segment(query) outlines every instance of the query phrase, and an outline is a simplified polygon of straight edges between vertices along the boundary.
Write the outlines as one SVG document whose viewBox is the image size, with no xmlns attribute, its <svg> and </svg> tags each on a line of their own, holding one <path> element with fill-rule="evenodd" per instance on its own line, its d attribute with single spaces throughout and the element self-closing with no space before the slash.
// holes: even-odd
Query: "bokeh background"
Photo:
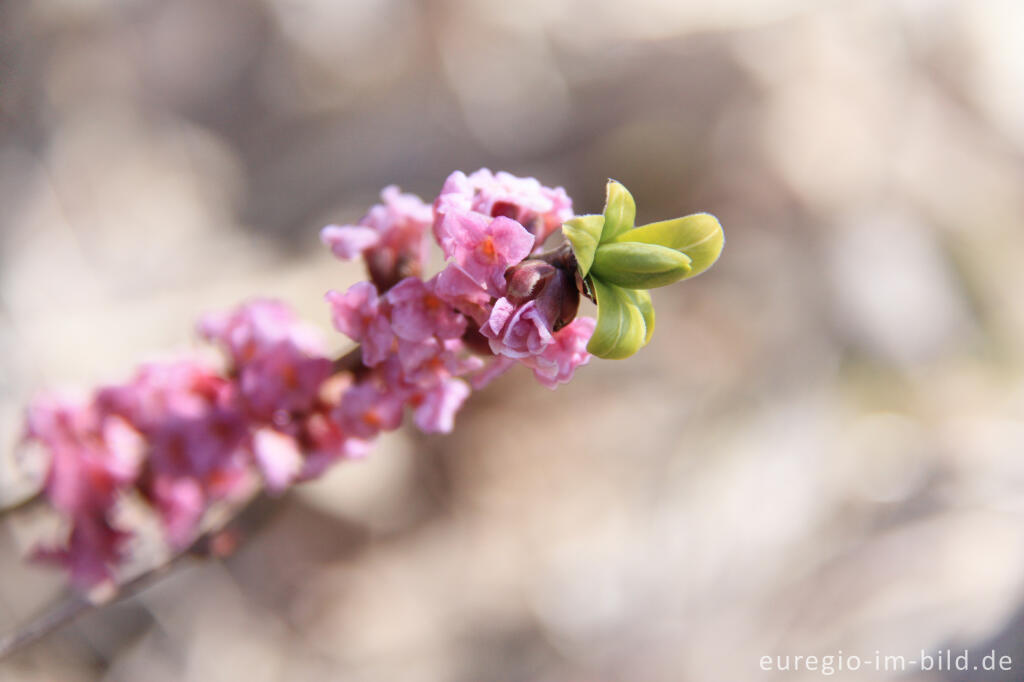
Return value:
<svg viewBox="0 0 1024 682">
<path fill-rule="evenodd" d="M 659 330 L 650 346 L 628 362 L 594 361 L 570 384 L 550 393 L 521 370 L 474 396 L 449 437 L 424 437 L 406 429 L 383 439 L 375 453 L 273 502 L 232 558 L 191 564 L 136 597 L 88 616 L 0 665 L 2 680 L 545 682 L 811 680 L 820 672 L 764 673 L 758 663 L 764 655 L 906 655 L 946 648 L 1012 656 L 1014 673 L 862 671 L 835 679 L 1018 680 L 1024 673 L 1024 100 L 1024 4 L 1016 0 L 720 0 L 714 3 L 653 0 L 437 0 L 14 0 L 0 3 L 0 405 L 1 489 L 10 497 L 24 484 L 12 458 L 21 407 L 36 389 L 121 379 L 142 358 L 194 347 L 195 315 L 258 294 L 281 297 L 329 330 L 323 292 L 361 279 L 360 268 L 334 260 L 318 243 L 319 226 L 358 219 L 389 182 L 431 198 L 452 169 L 499 168 L 567 187 L 580 213 L 599 211 L 608 175 L 632 188 L 642 222 L 703 210 L 718 214 L 728 234 L 724 257 L 709 275 L 655 294 Z M 63 594 L 61 575 L 22 563 L 36 525 L 16 516 L 0 526 L 0 628 L 8 631 Z"/>
</svg>

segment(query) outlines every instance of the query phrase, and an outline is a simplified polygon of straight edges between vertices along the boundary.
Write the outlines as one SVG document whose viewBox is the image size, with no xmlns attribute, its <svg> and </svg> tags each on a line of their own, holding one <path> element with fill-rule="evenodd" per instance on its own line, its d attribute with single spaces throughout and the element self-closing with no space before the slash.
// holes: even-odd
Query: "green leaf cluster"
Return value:
<svg viewBox="0 0 1024 682">
<path fill-rule="evenodd" d="M 724 244 L 724 235 L 718 220 L 710 214 L 700 213 L 634 227 L 636 211 L 634 199 L 621 183 L 609 179 L 604 214 L 578 216 L 564 223 L 562 229 L 573 250 L 580 272 L 596 299 L 598 310 L 596 329 L 588 345 L 588 352 L 599 357 L 614 359 L 629 357 L 649 342 L 654 328 L 655 315 L 649 290 L 695 276 L 707 270 L 718 259 Z"/>
</svg>

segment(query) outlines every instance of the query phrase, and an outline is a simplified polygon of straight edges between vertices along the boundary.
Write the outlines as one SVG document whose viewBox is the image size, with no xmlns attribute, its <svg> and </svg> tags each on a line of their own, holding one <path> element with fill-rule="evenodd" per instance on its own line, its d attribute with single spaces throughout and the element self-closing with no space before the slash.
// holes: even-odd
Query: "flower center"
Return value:
<svg viewBox="0 0 1024 682">
<path fill-rule="evenodd" d="M 492 236 L 487 236 L 480 244 L 479 249 L 483 256 L 489 261 L 494 261 L 497 254 L 493 238 Z"/>
<path fill-rule="evenodd" d="M 362 414 L 362 420 L 366 425 L 379 430 L 383 425 L 383 421 L 376 409 L 371 409 Z"/>
</svg>

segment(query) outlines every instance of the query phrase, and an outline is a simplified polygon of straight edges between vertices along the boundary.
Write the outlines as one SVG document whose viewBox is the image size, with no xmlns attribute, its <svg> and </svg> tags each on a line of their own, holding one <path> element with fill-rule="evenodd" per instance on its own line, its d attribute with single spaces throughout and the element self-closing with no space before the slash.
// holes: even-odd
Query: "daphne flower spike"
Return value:
<svg viewBox="0 0 1024 682">
<path fill-rule="evenodd" d="M 619 359 L 631 356 L 650 341 L 654 328 L 655 316 L 649 290 L 701 274 L 716 262 L 724 245 L 724 235 L 718 220 L 710 214 L 701 213 L 634 227 L 636 209 L 633 197 L 621 183 L 609 179 L 604 214 L 574 217 L 563 224 L 563 233 L 572 247 L 584 292 L 596 301 L 598 309 L 597 325 L 586 349 L 593 355 L 609 359 Z"/>
<path fill-rule="evenodd" d="M 455 428 L 457 413 L 472 393 L 515 366 L 525 366 L 542 385 L 552 389 L 567 382 L 594 356 L 627 358 L 649 341 L 655 325 L 650 290 L 701 273 L 716 261 L 724 243 L 716 218 L 701 214 L 634 227 L 636 207 L 628 190 L 611 180 L 603 214 L 574 217 L 571 199 L 561 187 L 546 187 L 536 180 L 482 169 L 471 174 L 453 173 L 430 203 L 391 185 L 357 224 L 327 226 L 320 238 L 340 260 L 362 259 L 368 278 L 345 289 L 325 293 L 334 327 L 357 345 L 338 357 L 328 354 L 326 340 L 282 302 L 256 298 L 230 311 L 203 316 L 198 332 L 224 352 L 218 367 L 196 357 L 142 365 L 129 380 L 99 388 L 77 400 L 44 394 L 29 405 L 24 438 L 39 445 L 46 474 L 40 495 L 65 522 L 66 533 L 38 549 L 35 557 L 65 566 L 76 586 L 87 591 L 106 583 L 120 584 L 139 531 L 120 510 L 123 499 L 147 506 L 172 550 L 181 553 L 208 533 L 217 508 L 235 508 L 260 488 L 274 495 L 299 482 L 320 476 L 334 462 L 366 456 L 379 434 L 398 428 L 406 417 L 424 433 L 446 433 Z M 430 242 L 434 240 L 446 259 L 439 272 L 427 273 Z M 597 320 L 578 316 L 581 295 L 597 300 Z M 560 224 L 567 241 L 548 248 L 544 244 Z"/>
</svg>

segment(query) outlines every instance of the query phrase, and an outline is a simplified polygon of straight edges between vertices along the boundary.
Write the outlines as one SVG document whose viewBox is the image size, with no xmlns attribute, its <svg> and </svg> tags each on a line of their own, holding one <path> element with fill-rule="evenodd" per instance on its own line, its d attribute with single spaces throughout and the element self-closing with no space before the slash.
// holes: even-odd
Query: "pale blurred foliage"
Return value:
<svg viewBox="0 0 1024 682">
<path fill-rule="evenodd" d="M 581 213 L 599 210 L 606 175 L 633 189 L 643 221 L 705 209 L 720 216 L 729 238 L 723 259 L 710 275 L 655 294 L 659 327 L 652 344 L 629 362 L 594 361 L 569 385 L 550 393 L 519 371 L 474 397 L 450 437 L 388 436 L 367 462 L 346 464 L 283 499 L 234 558 L 189 567 L 135 598 L 82 620 L 0 667 L 3 680 L 344 680 L 576 682 L 783 679 L 757 670 L 763 654 L 916 654 L 924 647 L 994 648 L 1024 661 L 1024 379 L 1024 229 L 1024 4 L 1013 0 L 722 1 L 718 2 L 298 0 L 52 0 L 0 4 L 0 442 L 13 451 L 22 404 L 39 388 L 116 380 L 153 352 L 189 349 L 194 316 L 256 294 L 281 297 L 327 328 L 322 292 L 360 279 L 359 267 L 335 262 L 316 242 L 322 223 L 356 219 L 388 182 L 431 197 L 451 169 L 501 168 L 567 187 Z M 0 627 L 10 629 L 60 594 L 61 576 L 20 562 L 34 531 L 21 519 L 0 529 Z M 9 462 L 0 469 L 5 494 L 22 485 Z M 968 679 L 941 672 L 899 679 Z M 863 672 L 840 679 L 884 679 L 883 673 Z"/>
</svg>

